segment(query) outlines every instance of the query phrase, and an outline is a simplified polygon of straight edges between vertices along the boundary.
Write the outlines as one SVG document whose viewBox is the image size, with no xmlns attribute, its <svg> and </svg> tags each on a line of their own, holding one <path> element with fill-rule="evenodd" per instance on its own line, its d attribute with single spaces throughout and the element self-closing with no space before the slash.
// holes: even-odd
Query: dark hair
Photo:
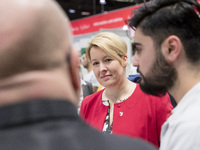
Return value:
<svg viewBox="0 0 200 150">
<path fill-rule="evenodd" d="M 129 26 L 132 28 L 140 28 L 144 35 L 151 36 L 153 40 L 156 47 L 160 47 L 162 43 L 167 37 L 171 35 L 175 35 L 180 38 L 181 41 L 185 50 L 186 56 L 189 61 L 194 64 L 199 63 L 200 59 L 200 20 L 199 16 L 200 8 L 199 3 L 195 0 L 155 0 L 150 3 L 142 5 L 139 9 L 132 13 L 134 15 L 129 21 Z"/>
</svg>

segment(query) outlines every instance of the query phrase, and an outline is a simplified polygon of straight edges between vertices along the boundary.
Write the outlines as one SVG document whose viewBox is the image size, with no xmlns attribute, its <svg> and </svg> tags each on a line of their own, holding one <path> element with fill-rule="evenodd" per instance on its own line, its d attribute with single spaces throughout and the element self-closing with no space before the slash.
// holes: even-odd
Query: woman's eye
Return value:
<svg viewBox="0 0 200 150">
<path fill-rule="evenodd" d="M 113 60 L 111 59 L 106 59 L 105 62 L 109 62 Z"/>
<path fill-rule="evenodd" d="M 98 62 L 93 62 L 92 65 L 94 66 L 98 64 Z"/>
</svg>

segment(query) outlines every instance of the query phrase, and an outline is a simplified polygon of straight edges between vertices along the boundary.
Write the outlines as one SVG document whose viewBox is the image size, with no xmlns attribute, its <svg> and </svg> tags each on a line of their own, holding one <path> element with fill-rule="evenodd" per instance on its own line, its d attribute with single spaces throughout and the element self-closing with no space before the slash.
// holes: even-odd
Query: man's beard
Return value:
<svg viewBox="0 0 200 150">
<path fill-rule="evenodd" d="M 164 57 L 161 53 L 160 50 L 158 53 L 157 51 L 157 56 L 156 60 L 154 64 L 145 77 L 140 71 L 138 67 L 138 72 L 140 73 L 141 77 L 140 83 L 140 87 L 145 93 L 157 96 L 161 96 L 166 94 L 167 90 L 171 88 L 174 84 L 174 80 L 175 81 L 177 77 L 177 73 L 174 67 L 166 61 Z"/>
<path fill-rule="evenodd" d="M 87 63 L 83 64 L 83 67 L 87 69 L 89 65 L 88 61 Z"/>
</svg>

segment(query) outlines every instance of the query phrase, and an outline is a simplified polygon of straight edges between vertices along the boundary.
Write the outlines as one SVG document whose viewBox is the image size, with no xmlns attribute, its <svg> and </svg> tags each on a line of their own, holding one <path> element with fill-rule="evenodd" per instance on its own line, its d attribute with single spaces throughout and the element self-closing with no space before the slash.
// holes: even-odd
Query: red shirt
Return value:
<svg viewBox="0 0 200 150">
<path fill-rule="evenodd" d="M 160 143 L 160 133 L 162 124 L 164 123 L 169 116 L 173 108 L 171 104 L 170 99 L 168 94 L 162 97 L 158 97 L 144 93 L 140 88 L 138 84 L 133 93 L 129 98 L 124 101 L 120 103 L 114 103 L 113 121 L 112 132 L 113 134 L 124 135 L 132 137 L 138 137 L 146 140 L 150 142 L 159 147 Z M 86 97 L 83 101 L 81 107 L 80 114 L 84 120 L 92 126 L 96 128 L 101 131 L 102 131 L 106 115 L 107 115 L 108 109 L 109 106 L 105 106 L 102 102 L 102 94 L 104 90 L 102 90 Z"/>
</svg>

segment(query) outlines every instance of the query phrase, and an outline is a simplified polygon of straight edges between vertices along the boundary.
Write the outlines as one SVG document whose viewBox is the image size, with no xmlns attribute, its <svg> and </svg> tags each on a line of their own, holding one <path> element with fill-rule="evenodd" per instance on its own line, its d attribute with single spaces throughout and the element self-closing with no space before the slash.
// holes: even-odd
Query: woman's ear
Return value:
<svg viewBox="0 0 200 150">
<path fill-rule="evenodd" d="M 123 60 L 122 64 L 125 68 L 128 64 L 128 58 L 126 54 L 124 57 L 123 55 Z"/>
<path fill-rule="evenodd" d="M 181 51 L 182 44 L 180 40 L 177 36 L 172 35 L 168 37 L 162 44 L 161 48 L 163 55 L 167 61 L 172 63 L 177 60 L 180 55 Z"/>
</svg>

